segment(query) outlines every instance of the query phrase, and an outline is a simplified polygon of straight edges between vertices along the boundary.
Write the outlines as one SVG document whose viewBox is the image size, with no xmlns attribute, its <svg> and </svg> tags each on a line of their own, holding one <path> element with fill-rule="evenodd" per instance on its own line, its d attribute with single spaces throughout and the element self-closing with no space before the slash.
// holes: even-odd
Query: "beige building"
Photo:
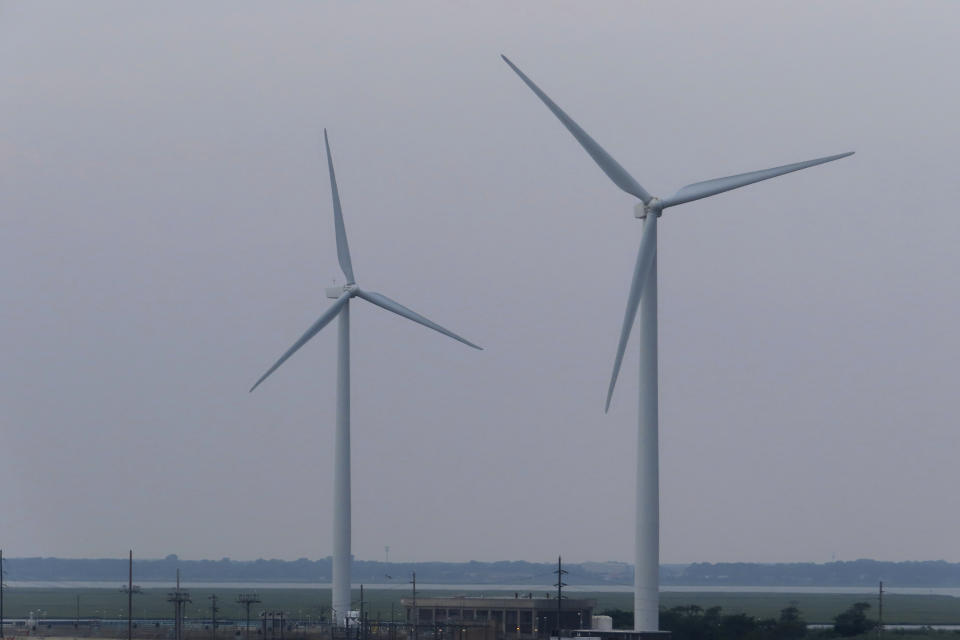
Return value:
<svg viewBox="0 0 960 640">
<path fill-rule="evenodd" d="M 548 637 L 556 631 L 558 610 L 556 598 L 535 598 L 529 595 L 523 597 L 518 594 L 514 598 L 492 597 L 417 597 L 415 606 L 413 599 L 402 599 L 401 603 L 406 611 L 406 623 L 421 626 L 482 626 L 494 629 L 499 638 L 527 638 Z M 596 601 L 591 599 L 573 599 L 565 598 L 561 601 L 560 622 L 565 631 L 590 628 Z"/>
</svg>

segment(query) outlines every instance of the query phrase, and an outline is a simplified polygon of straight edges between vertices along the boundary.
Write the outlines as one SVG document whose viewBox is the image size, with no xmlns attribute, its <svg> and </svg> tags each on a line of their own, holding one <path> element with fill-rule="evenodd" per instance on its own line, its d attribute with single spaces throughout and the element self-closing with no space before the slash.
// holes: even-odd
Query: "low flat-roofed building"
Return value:
<svg viewBox="0 0 960 640">
<path fill-rule="evenodd" d="M 534 598 L 530 593 L 513 597 L 417 597 L 415 606 L 413 599 L 402 599 L 401 603 L 406 611 L 406 623 L 419 626 L 489 626 L 502 638 L 526 638 L 547 637 L 556 632 L 558 608 L 556 598 Z M 561 602 L 560 617 L 561 627 L 566 630 L 590 628 L 596 601 L 591 599 L 564 598 Z"/>
</svg>

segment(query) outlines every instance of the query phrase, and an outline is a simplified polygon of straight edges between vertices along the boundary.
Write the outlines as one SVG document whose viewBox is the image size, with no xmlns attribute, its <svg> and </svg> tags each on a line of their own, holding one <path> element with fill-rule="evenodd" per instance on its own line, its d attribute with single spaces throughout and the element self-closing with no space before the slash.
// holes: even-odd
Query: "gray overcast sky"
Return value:
<svg viewBox="0 0 960 640">
<path fill-rule="evenodd" d="M 564 129 L 498 57 L 505 52 L 655 194 L 665 196 L 686 183 L 851 150 L 854 157 L 667 211 L 660 227 L 662 561 L 826 561 L 831 558 L 960 559 L 957 449 L 958 275 L 960 103 L 956 72 L 960 2 L 757 2 L 174 3 L 28 2 L 0 4 L 0 522 L 0 545 L 9 556 L 150 556 L 315 558 L 329 556 L 336 331 L 330 326 L 255 392 L 246 390 L 328 305 L 322 289 L 339 278 L 321 128 L 330 132 L 357 279 L 487 347 L 480 353 L 359 301 L 353 314 L 354 555 L 362 559 L 425 560 L 632 560 L 637 350 L 633 340 L 610 415 L 601 412 L 641 226 L 632 216 L 633 199 L 614 187 Z"/>
</svg>

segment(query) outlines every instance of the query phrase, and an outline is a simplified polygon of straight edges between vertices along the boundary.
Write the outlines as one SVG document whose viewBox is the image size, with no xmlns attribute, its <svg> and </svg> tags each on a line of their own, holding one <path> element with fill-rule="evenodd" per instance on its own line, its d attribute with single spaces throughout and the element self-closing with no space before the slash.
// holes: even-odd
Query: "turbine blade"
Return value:
<svg viewBox="0 0 960 640">
<path fill-rule="evenodd" d="M 257 388 L 260 384 L 315 335 L 327 325 L 340 311 L 347 303 L 354 292 L 348 291 L 335 300 L 335 301 L 310 327 L 269 369 L 253 386 L 250 390 L 250 392 Z"/>
<path fill-rule="evenodd" d="M 419 314 L 379 293 L 357 289 L 356 295 L 380 307 L 427 327 L 476 349 L 482 350 L 483 348 L 450 331 Z"/>
<path fill-rule="evenodd" d="M 781 166 L 768 169 L 719 178 L 696 183 L 685 186 L 672 196 L 665 199 L 662 204 L 664 208 L 700 199 L 789 173 L 850 156 L 855 152 L 845 153 Z"/>
<path fill-rule="evenodd" d="M 352 268 L 352 264 L 346 235 L 341 206 L 327 133 L 324 128 L 324 138 L 328 162 L 333 204 L 338 261 L 344 274 L 348 285 L 356 283 Z"/>
<path fill-rule="evenodd" d="M 544 103 L 564 125 L 612 181 L 622 190 L 637 197 L 646 204 L 651 200 L 652 196 L 611 156 L 556 104 L 529 78 L 505 56 L 501 55 L 503 59 Z"/>
<path fill-rule="evenodd" d="M 644 286 L 656 253 L 657 246 L 656 235 L 656 227 L 657 217 L 654 212 L 649 212 L 646 218 L 628 298 L 624 319 L 605 406 L 605 412 L 608 411 L 630 334 L 635 321 Z"/>
</svg>

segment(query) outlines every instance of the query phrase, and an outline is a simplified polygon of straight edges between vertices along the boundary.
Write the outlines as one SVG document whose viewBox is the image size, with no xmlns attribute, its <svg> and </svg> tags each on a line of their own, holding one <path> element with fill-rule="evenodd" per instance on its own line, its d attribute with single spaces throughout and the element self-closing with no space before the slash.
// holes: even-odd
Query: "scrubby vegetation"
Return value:
<svg viewBox="0 0 960 640">
<path fill-rule="evenodd" d="M 797 640 L 807 635 L 807 624 L 796 607 L 788 607 L 782 610 L 777 618 L 762 619 L 742 613 L 724 614 L 721 607 L 716 606 L 705 609 L 695 605 L 687 605 L 660 610 L 660 629 L 672 632 L 672 640 Z M 602 613 L 613 618 L 615 628 L 631 628 L 633 623 L 632 613 L 620 610 L 607 610 Z"/>
</svg>

